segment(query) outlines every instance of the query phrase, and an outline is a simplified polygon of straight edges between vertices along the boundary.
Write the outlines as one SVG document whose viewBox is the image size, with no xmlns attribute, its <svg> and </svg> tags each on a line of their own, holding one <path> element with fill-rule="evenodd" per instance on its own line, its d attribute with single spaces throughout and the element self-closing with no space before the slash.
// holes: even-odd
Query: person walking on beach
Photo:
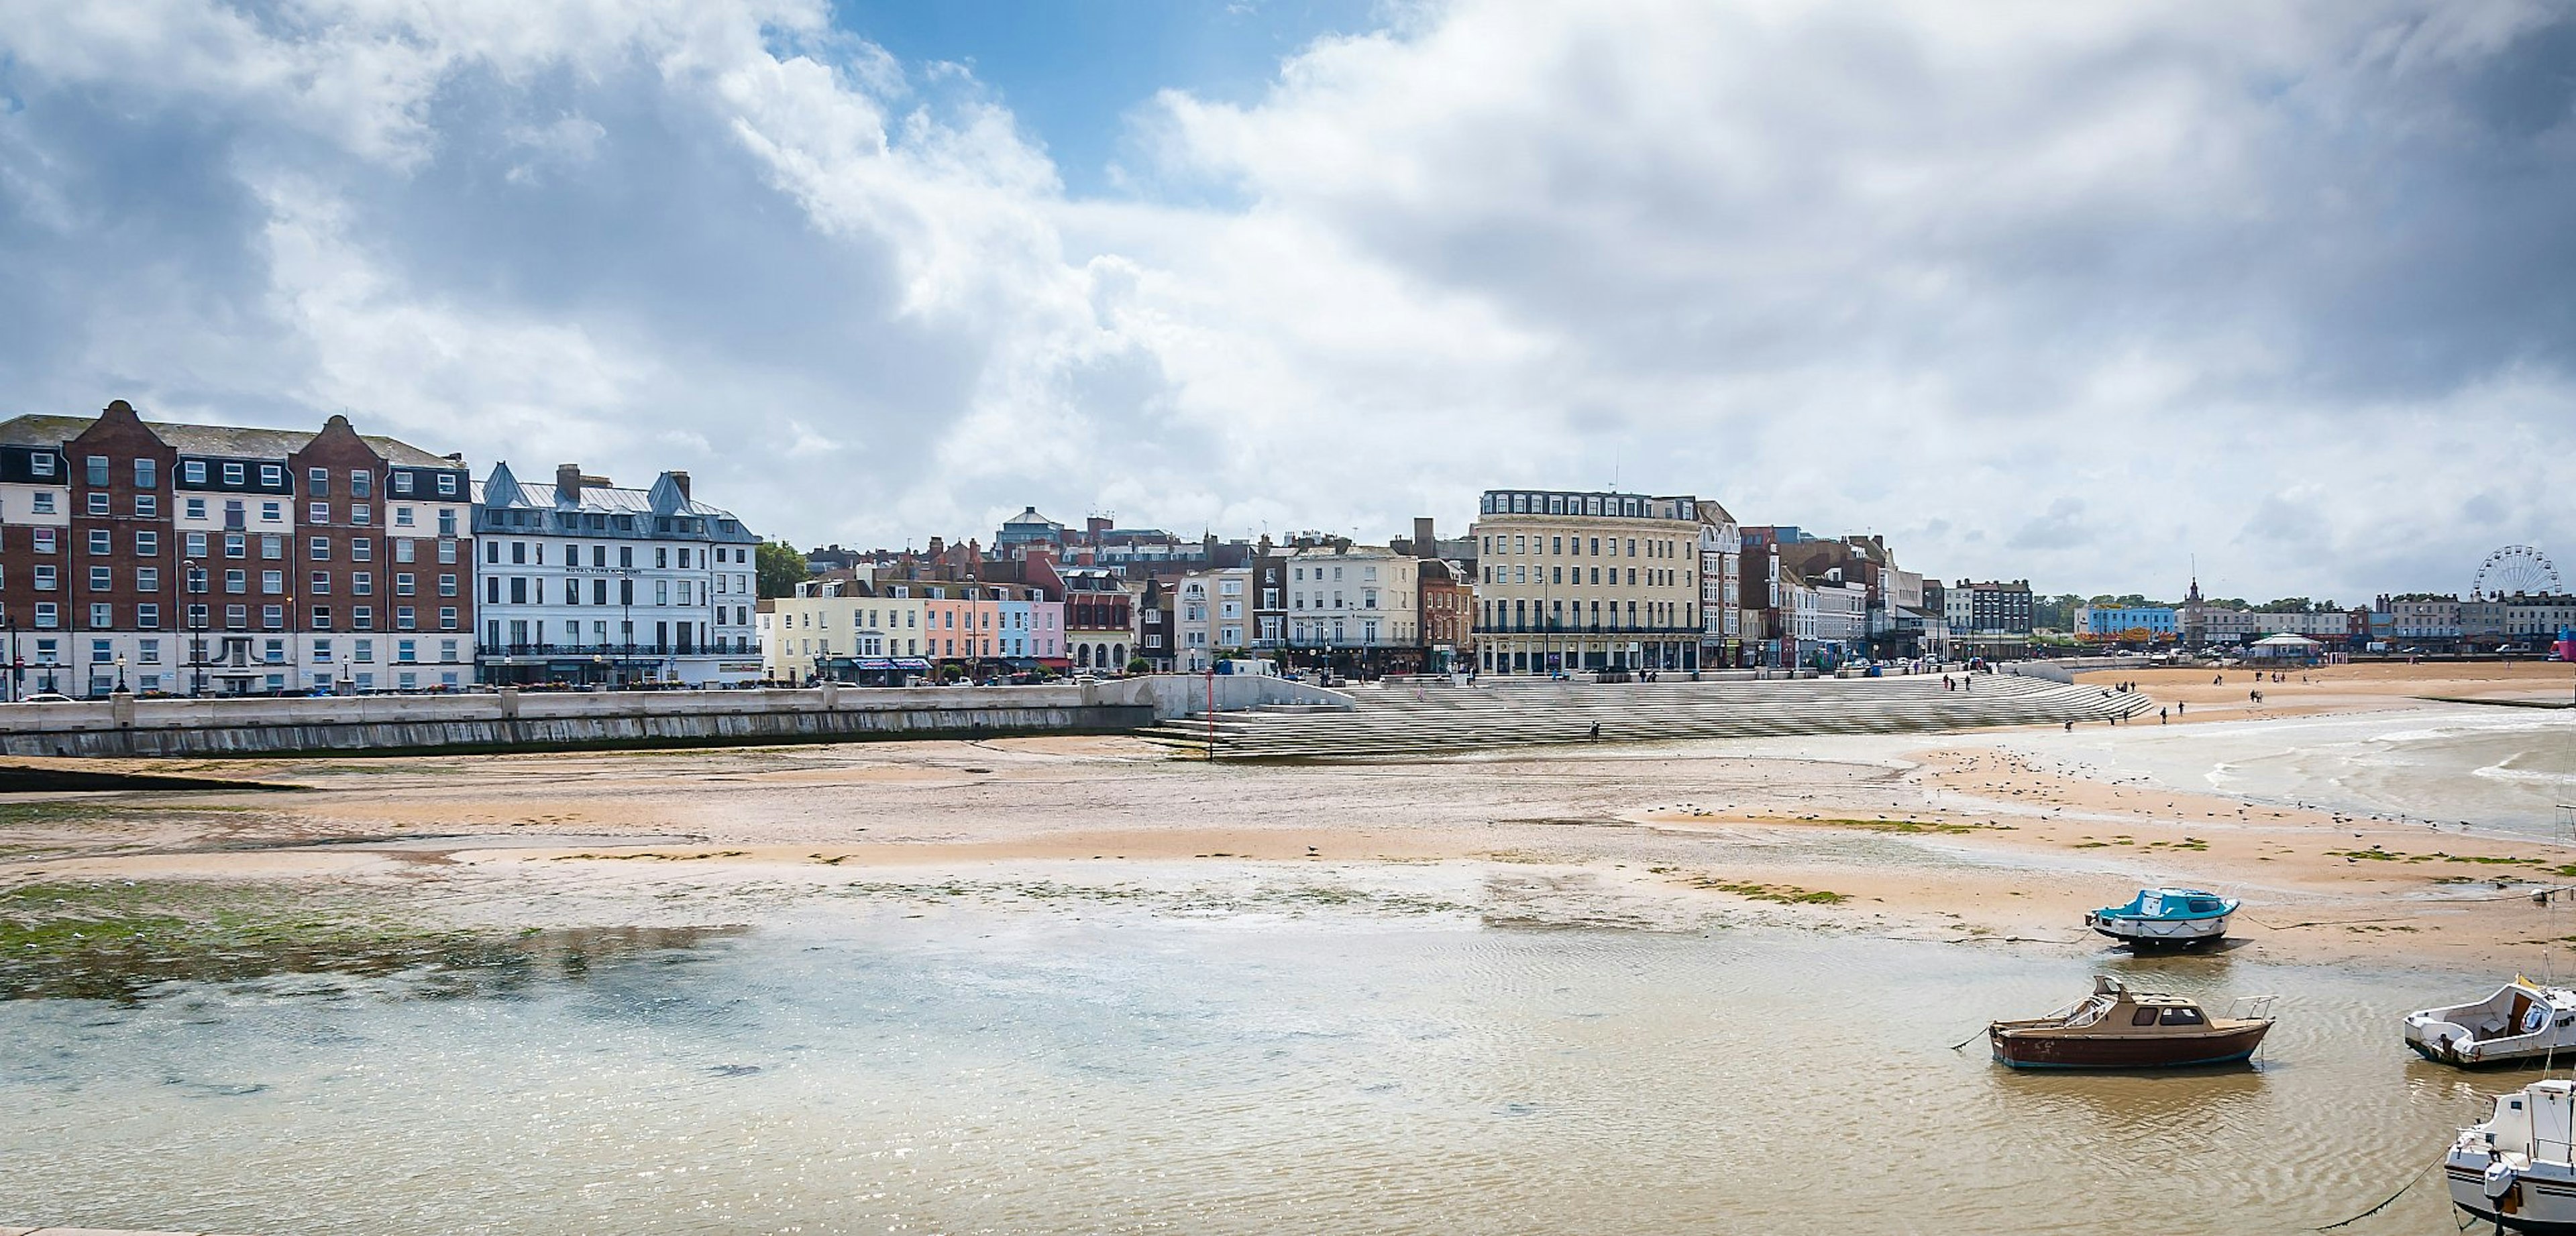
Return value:
<svg viewBox="0 0 2576 1236">
<path fill-rule="evenodd" d="M 1593 741 L 1598 741 L 1600 737 L 1600 724 L 1597 720 L 1591 723 L 1589 733 L 1589 739 Z"/>
<path fill-rule="evenodd" d="M 2167 709 L 2159 708 L 2159 718 L 2160 724 L 2168 724 Z"/>
</svg>

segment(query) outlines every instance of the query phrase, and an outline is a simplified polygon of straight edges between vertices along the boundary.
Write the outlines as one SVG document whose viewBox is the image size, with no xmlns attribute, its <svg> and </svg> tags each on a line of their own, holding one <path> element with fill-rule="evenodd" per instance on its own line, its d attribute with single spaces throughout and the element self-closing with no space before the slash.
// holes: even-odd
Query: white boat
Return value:
<svg viewBox="0 0 2576 1236">
<path fill-rule="evenodd" d="M 2513 1232 L 2576 1236 L 2576 1165 L 2570 1162 L 2571 1116 L 2576 1116 L 2576 1082 L 2551 1078 L 2498 1096 L 2490 1120 L 2463 1131 L 2451 1146 L 2443 1165 L 2454 1206 L 2476 1218 Z"/>
<path fill-rule="evenodd" d="M 2576 990 L 2541 986 L 2519 975 L 2494 994 L 2476 1002 L 2417 1011 L 2406 1016 L 2403 1034 L 2408 1046 L 2429 1060 L 2463 1066 L 2490 1064 L 2565 1056 L 2576 1064 Z"/>
</svg>

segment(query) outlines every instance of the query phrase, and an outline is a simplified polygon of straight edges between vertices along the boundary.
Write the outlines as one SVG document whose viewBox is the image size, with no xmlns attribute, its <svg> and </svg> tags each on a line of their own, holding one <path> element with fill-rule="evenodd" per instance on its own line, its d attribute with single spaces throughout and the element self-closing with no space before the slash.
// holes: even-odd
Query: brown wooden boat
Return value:
<svg viewBox="0 0 2576 1236">
<path fill-rule="evenodd" d="M 2272 996 L 2250 997 L 2249 1016 L 2212 1017 L 2195 1000 L 2171 995 L 2132 992 L 2111 978 L 2096 976 L 2094 993 L 2070 1008 L 2047 1017 L 1990 1023 L 1989 1037 L 1995 1061 L 2017 1068 L 2134 1069 L 2239 1063 L 2251 1057 L 2274 1022 L 2268 1013 Z"/>
</svg>

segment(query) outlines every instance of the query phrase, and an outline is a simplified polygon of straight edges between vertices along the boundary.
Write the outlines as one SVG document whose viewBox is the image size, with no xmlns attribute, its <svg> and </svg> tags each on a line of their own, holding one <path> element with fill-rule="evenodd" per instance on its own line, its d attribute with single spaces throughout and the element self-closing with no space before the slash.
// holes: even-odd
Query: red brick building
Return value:
<svg viewBox="0 0 2576 1236">
<path fill-rule="evenodd" d="M 94 418 L 31 415 L 0 422 L 0 633 L 10 670 L 0 688 L 11 699 L 42 689 L 92 697 L 117 688 L 174 694 L 426 689 L 461 685 L 472 678 L 470 493 L 461 457 L 438 456 L 393 439 L 360 435 L 338 415 L 316 432 L 146 422 L 121 399 Z"/>
<path fill-rule="evenodd" d="M 1453 666 L 1473 665 L 1474 586 L 1470 580 L 1460 577 L 1448 562 L 1437 559 L 1425 559 L 1419 562 L 1417 576 L 1420 643 L 1424 651 L 1423 668 L 1434 672 Z"/>
</svg>

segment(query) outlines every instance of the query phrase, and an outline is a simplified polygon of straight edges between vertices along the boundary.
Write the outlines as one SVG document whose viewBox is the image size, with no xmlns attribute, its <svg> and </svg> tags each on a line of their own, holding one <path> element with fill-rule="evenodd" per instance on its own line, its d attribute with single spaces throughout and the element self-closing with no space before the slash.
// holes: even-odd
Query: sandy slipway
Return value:
<svg viewBox="0 0 2576 1236">
<path fill-rule="evenodd" d="M 2408 958 L 2474 967 L 2543 966 L 2549 945 L 2576 936 L 2576 909 L 2532 893 L 2576 884 L 2576 855 L 2540 841 L 2245 800 L 2102 776 L 2037 749 L 2055 730 L 1555 747 L 1416 760 L 1205 766 L 1125 738 L 1072 738 L 525 757 L 227 762 L 225 773 L 310 787 L 303 792 L 146 792 L 12 796 L 0 809 L 0 978 L 22 992 L 58 989 L 71 972 L 227 974 L 273 966 L 504 964 L 562 947 L 563 932 L 729 928 L 866 906 L 1019 908 L 1034 914 L 1146 913 L 1241 920 L 1330 916 L 1433 916 L 1498 927 L 1594 924 L 1663 932 L 1756 923 L 1990 947 L 2097 952 L 2081 914 L 2151 882 L 2217 887 L 2245 899 L 2238 948 L 2278 959 Z M 2271 708 L 2302 713 L 2417 708 L 2419 694 L 2534 695 L 2558 684 L 2545 670 L 2465 680 L 2367 670 L 2266 687 Z M 2230 719 L 2205 671 L 2139 674 L 2164 703 L 2199 698 L 2190 718 Z M 2097 746 L 2156 732 L 2099 726 Z M 168 762 L 136 768 L 186 776 L 198 767 Z"/>
</svg>

